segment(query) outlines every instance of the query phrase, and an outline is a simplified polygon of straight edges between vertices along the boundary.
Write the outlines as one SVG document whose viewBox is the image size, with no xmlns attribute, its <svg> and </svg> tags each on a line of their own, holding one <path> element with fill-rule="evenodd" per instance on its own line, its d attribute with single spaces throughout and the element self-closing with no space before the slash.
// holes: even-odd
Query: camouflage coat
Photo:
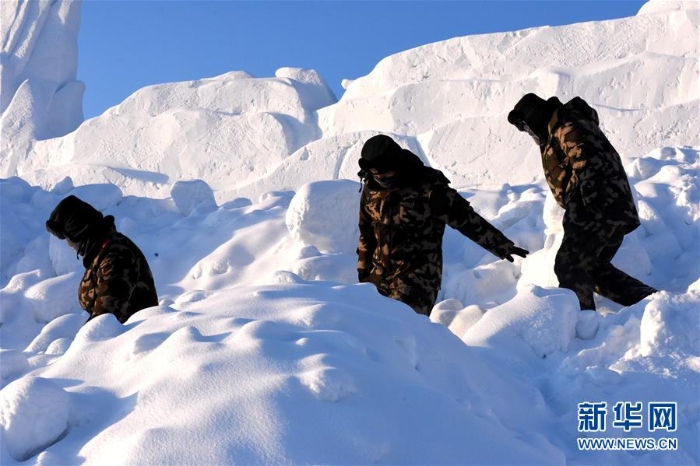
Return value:
<svg viewBox="0 0 700 466">
<path fill-rule="evenodd" d="M 543 167 L 546 179 L 558 204 L 566 210 L 571 221 L 581 225 L 599 223 L 624 227 L 626 232 L 630 232 L 640 225 L 630 186 L 619 155 L 598 126 L 599 122 L 597 112 L 583 100 L 577 97 L 557 109 L 549 122 L 548 128 L 549 138 L 541 147 Z"/>
<path fill-rule="evenodd" d="M 410 186 L 384 190 L 370 178 L 365 181 L 361 198 L 359 213 L 358 277 L 360 282 L 372 282 L 380 293 L 411 305 L 417 312 L 428 315 L 441 285 L 442 273 L 442 239 L 446 223 L 500 258 L 504 258 L 513 245 L 503 234 L 474 211 L 469 202 L 448 186 L 448 182 L 440 172 L 426 167 L 426 172 L 434 174 Z"/>
<path fill-rule="evenodd" d="M 148 264 L 144 256 L 137 246 L 127 237 L 113 230 L 105 241 L 96 246 L 97 251 L 85 256 L 84 263 L 86 270 L 79 288 L 79 301 L 81 306 L 90 313 L 91 319 L 99 315 L 107 313 L 114 314 L 122 324 L 133 314 L 142 309 L 157 305 L 158 301 L 154 281 Z"/>
</svg>

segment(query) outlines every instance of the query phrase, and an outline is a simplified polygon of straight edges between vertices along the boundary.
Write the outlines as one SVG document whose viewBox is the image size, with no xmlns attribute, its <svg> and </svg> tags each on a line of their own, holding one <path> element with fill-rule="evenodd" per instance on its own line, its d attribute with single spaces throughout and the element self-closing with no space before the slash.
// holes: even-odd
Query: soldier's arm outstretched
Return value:
<svg viewBox="0 0 700 466">
<path fill-rule="evenodd" d="M 441 220 L 499 258 L 513 261 L 512 254 L 524 257 L 529 253 L 525 249 L 519 248 L 501 232 L 480 215 L 474 211 L 469 202 L 465 199 L 454 189 L 445 185 L 434 190 L 431 196 L 431 211 Z"/>
</svg>

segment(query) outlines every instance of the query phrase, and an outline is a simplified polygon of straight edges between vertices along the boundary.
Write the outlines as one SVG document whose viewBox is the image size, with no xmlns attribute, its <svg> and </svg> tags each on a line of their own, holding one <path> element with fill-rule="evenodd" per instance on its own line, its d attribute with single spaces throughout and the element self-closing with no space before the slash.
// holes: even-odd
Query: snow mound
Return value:
<svg viewBox="0 0 700 466">
<path fill-rule="evenodd" d="M 573 292 L 563 289 L 547 289 L 532 287 L 520 291 L 511 301 L 491 309 L 474 325 L 466 333 L 462 338 L 468 345 L 481 346 L 494 346 L 515 339 L 520 339 L 529 345 L 535 353 L 541 357 L 545 357 L 556 351 L 566 352 L 574 337 L 579 309 L 578 300 Z"/>
<path fill-rule="evenodd" d="M 456 335 L 465 335 L 467 331 L 483 317 L 484 312 L 478 305 L 472 305 L 465 307 L 459 300 L 451 298 L 440 302 L 435 305 L 430 316 L 431 321 L 442 324 L 447 327 Z"/>
<path fill-rule="evenodd" d="M 303 282 L 232 289 L 172 308 L 149 308 L 146 320 L 127 326 L 122 333 L 100 341 L 80 337 L 93 326 L 107 323 L 98 319 L 85 327 L 61 360 L 46 369 L 56 377 L 83 380 L 83 385 L 105 387 L 111 394 L 99 417 L 122 413 L 108 428 L 95 432 L 80 451 L 93 461 L 153 463 L 187 457 L 204 464 L 279 462 L 303 463 L 448 462 L 467 454 L 480 463 L 495 459 L 507 463 L 519 460 L 547 464 L 562 460 L 561 452 L 540 436 L 534 446 L 496 421 L 508 416 L 507 411 L 485 399 L 479 389 L 480 381 L 501 386 L 506 393 L 528 392 L 521 382 L 481 363 L 478 356 L 445 329 L 412 312 L 407 306 L 379 295 L 372 287 L 364 285 L 334 286 L 325 282 Z M 209 438 L 205 448 L 184 444 L 179 439 L 184 432 L 196 432 Z M 85 391 L 82 401 L 88 408 L 106 395 Z M 503 448 L 486 451 L 475 447 L 490 438 Z M 148 429 L 134 428 L 139 419 L 150 419 Z M 83 411 L 74 413 L 77 418 L 88 420 L 93 415 Z M 535 421 L 545 414 L 540 408 L 530 413 Z M 124 395 L 138 393 L 138 400 Z M 51 448 L 57 455 L 66 450 Z M 465 440 L 464 431 L 474 433 Z"/>
<path fill-rule="evenodd" d="M 624 156 L 647 152 L 660 145 L 698 144 L 698 31 L 697 10 L 685 8 L 679 11 L 665 11 L 612 21 L 584 23 L 552 28 L 542 27 L 502 34 L 492 34 L 462 37 L 419 47 L 384 58 L 369 75 L 354 80 L 338 103 L 319 112 L 323 135 L 373 130 L 411 136 L 417 141 L 433 166 L 443 169 L 457 187 L 500 185 L 504 179 L 511 183 L 528 183 L 541 177 L 537 163 L 523 164 L 521 160 L 538 160 L 537 149 L 528 137 L 514 130 L 506 121 L 506 114 L 524 93 L 533 92 L 545 96 L 556 95 L 565 100 L 579 95 L 597 108 L 604 129 L 619 152 Z M 473 165 L 484 169 L 472 170 Z"/>
<path fill-rule="evenodd" d="M 70 410 L 70 396 L 53 381 L 39 377 L 25 377 L 9 384 L 0 393 L 0 424 L 3 434 L 3 440 L 9 452 L 16 461 L 25 461 L 52 444 L 67 433 Z"/>
<path fill-rule="evenodd" d="M 68 273 L 58 276 L 49 278 L 31 286 L 25 291 L 25 296 L 30 306 L 33 317 L 35 321 L 45 324 L 60 316 L 68 313 L 76 309 L 77 305 L 75 301 L 76 297 L 76 292 L 82 275 L 75 273 Z M 75 261 L 75 256 L 73 252 L 73 258 Z"/>
<path fill-rule="evenodd" d="M 0 365 L 0 384 L 4 387 L 7 383 L 31 370 L 26 356 L 21 352 L 15 350 L 5 349 L 0 349 L 0 361 L 3 361 Z"/>
<path fill-rule="evenodd" d="M 86 312 L 79 310 L 72 313 L 60 316 L 50 321 L 47 325 L 43 326 L 40 333 L 29 345 L 25 350 L 32 353 L 41 353 L 48 352 L 49 347 L 58 340 L 73 339 L 86 321 L 89 315 Z M 58 351 L 58 347 L 62 347 L 64 343 L 62 342 L 55 345 L 53 351 Z"/>
<path fill-rule="evenodd" d="M 683 10 L 700 9 L 700 6 L 697 1 L 689 0 L 649 0 L 639 9 L 638 15 L 661 13 L 672 11 Z"/>
<path fill-rule="evenodd" d="M 146 193 L 159 197 L 167 197 L 170 185 L 178 180 L 199 179 L 206 173 L 205 181 L 216 191 L 229 190 L 266 176 L 292 153 L 320 136 L 315 113 L 318 108 L 333 104 L 336 100 L 326 83 L 315 71 L 291 68 L 280 69 L 276 78 L 254 78 L 242 73 L 228 73 L 217 77 L 193 81 L 150 86 L 140 90 L 101 116 L 88 121 L 62 140 L 45 141 L 32 153 L 0 173 L 8 177 L 19 169 L 49 189 L 64 177 L 71 176 L 76 184 L 85 184 L 100 179 L 119 185 L 127 194 Z M 52 164 L 54 169 L 46 170 Z"/>
<path fill-rule="evenodd" d="M 660 297 L 650 302 L 645 309 L 640 328 L 640 355 L 649 356 L 660 352 L 675 354 L 691 354 L 700 347 L 700 335 L 697 331 L 700 326 L 700 320 L 697 312 L 688 312 L 688 309 L 700 309 L 700 280 L 689 286 L 688 294 L 676 297 L 662 292 Z"/>
<path fill-rule="evenodd" d="M 212 210 L 216 209 L 216 203 L 213 191 L 209 185 L 202 180 L 193 180 L 191 181 L 179 181 L 174 183 L 171 192 L 171 196 L 176 206 L 183 216 L 188 216 L 196 209 Z"/>
<path fill-rule="evenodd" d="M 286 214 L 286 223 L 292 238 L 307 245 L 315 246 L 320 252 L 340 252 L 351 253 L 356 250 L 359 234 L 357 218 L 361 184 L 346 180 L 312 182 L 301 187 L 292 199 Z"/>
</svg>

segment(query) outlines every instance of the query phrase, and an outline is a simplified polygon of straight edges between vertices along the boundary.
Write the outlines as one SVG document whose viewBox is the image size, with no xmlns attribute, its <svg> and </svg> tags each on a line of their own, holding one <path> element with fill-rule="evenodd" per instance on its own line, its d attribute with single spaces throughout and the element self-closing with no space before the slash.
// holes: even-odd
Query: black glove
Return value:
<svg viewBox="0 0 700 466">
<path fill-rule="evenodd" d="M 504 258 L 510 262 L 514 262 L 514 257 L 513 259 L 512 255 L 516 255 L 525 258 L 529 253 L 530 252 L 526 250 L 515 246 L 512 246 L 509 250 L 504 257 Z"/>
</svg>

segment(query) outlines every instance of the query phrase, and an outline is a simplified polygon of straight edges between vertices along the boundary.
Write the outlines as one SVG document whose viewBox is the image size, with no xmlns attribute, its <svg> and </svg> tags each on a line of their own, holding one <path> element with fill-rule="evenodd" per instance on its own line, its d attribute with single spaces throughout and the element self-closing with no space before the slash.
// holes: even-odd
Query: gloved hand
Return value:
<svg viewBox="0 0 700 466">
<path fill-rule="evenodd" d="M 504 257 L 504 258 L 510 262 L 514 262 L 514 257 L 513 259 L 512 255 L 516 255 L 525 258 L 529 253 L 530 252 L 526 250 L 515 246 L 512 246 L 509 250 Z"/>
</svg>

